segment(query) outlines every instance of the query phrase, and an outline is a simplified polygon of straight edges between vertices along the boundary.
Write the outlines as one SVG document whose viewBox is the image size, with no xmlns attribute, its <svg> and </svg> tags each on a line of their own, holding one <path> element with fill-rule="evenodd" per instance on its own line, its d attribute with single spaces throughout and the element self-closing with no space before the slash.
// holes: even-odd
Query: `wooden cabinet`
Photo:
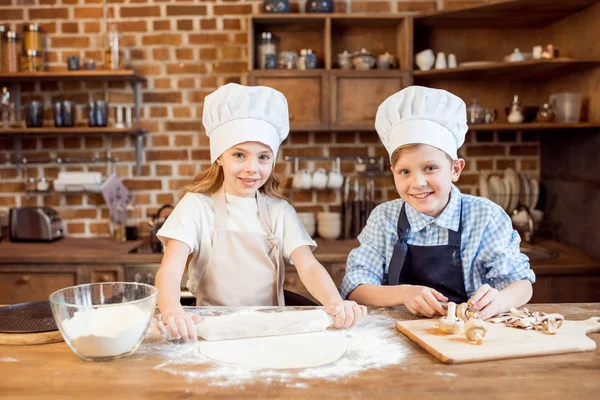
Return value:
<svg viewBox="0 0 600 400">
<path fill-rule="evenodd" d="M 331 129 L 336 130 L 373 130 L 377 108 L 387 97 L 410 85 L 410 76 L 408 72 L 395 70 L 385 71 L 347 71 L 337 70 L 330 73 L 331 85 Z"/>
<path fill-rule="evenodd" d="M 321 130 L 329 128 L 329 96 L 327 73 L 323 70 L 291 71 L 281 71 L 252 71 L 249 75 L 249 84 L 260 86 L 269 86 L 282 92 L 285 96 L 288 103 L 291 130 Z"/>
<path fill-rule="evenodd" d="M 50 294 L 55 291 L 66 287 L 75 285 L 79 283 L 78 278 L 77 267 L 73 266 L 40 267 L 38 266 L 3 266 L 0 272 L 0 304 L 9 304 L 32 301 L 48 300 Z"/>
<path fill-rule="evenodd" d="M 85 281 L 88 283 L 121 282 L 124 280 L 124 270 L 122 266 L 118 265 L 101 265 L 99 266 L 89 266 L 85 267 L 84 271 Z"/>
</svg>

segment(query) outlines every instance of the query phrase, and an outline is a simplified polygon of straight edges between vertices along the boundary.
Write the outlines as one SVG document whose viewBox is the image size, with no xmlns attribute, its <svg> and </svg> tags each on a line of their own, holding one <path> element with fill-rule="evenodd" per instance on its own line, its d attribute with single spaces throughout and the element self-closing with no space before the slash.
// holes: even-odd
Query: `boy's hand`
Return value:
<svg viewBox="0 0 600 400">
<path fill-rule="evenodd" d="M 499 292 L 497 289 L 491 287 L 487 284 L 485 284 L 480 287 L 468 301 L 468 304 L 480 311 L 476 314 L 476 318 L 484 320 L 496 315 L 502 310 L 501 308 Z"/>
<path fill-rule="evenodd" d="M 442 315 L 446 315 L 446 311 L 440 303 L 440 301 L 448 301 L 448 298 L 434 289 L 425 286 L 405 285 L 404 304 L 412 314 L 431 317 L 437 314 Z"/>
<path fill-rule="evenodd" d="M 186 312 L 182 309 L 179 311 L 162 313 L 162 321 L 158 322 L 157 327 L 162 334 L 167 334 L 168 340 L 189 340 L 187 339 L 196 340 L 197 338 L 197 333 L 195 324 L 200 322 L 203 318 L 197 315 Z"/>
<path fill-rule="evenodd" d="M 350 328 L 355 326 L 367 313 L 367 308 L 353 301 L 342 301 L 330 305 L 325 308 L 325 311 L 329 314 L 335 317 L 335 328 Z"/>
</svg>

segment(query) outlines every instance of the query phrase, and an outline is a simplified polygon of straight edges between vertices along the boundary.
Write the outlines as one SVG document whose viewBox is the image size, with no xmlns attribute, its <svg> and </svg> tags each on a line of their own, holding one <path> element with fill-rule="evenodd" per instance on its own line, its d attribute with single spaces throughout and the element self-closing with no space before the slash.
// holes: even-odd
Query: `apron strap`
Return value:
<svg viewBox="0 0 600 400">
<path fill-rule="evenodd" d="M 257 200 L 259 219 L 268 235 L 269 236 L 274 236 L 272 228 L 272 222 L 264 196 L 260 191 L 257 191 L 256 196 L 257 196 Z"/>
<path fill-rule="evenodd" d="M 409 225 L 405 210 L 405 205 L 404 202 L 399 215 L 397 225 L 398 239 L 394 246 L 394 248 L 388 269 L 388 285 L 398 285 L 399 283 L 401 270 L 408 252 L 407 239 L 407 233 Z"/>
<path fill-rule="evenodd" d="M 215 227 L 214 232 L 218 229 L 227 229 L 227 206 L 225 193 L 223 185 L 213 196 L 213 204 L 215 215 Z"/>
<path fill-rule="evenodd" d="M 448 230 L 448 244 L 451 245 L 456 245 L 460 246 L 461 245 L 462 223 L 462 198 L 461 200 L 461 204 L 459 212 L 459 224 L 458 231 L 454 231 L 451 229 Z"/>
</svg>

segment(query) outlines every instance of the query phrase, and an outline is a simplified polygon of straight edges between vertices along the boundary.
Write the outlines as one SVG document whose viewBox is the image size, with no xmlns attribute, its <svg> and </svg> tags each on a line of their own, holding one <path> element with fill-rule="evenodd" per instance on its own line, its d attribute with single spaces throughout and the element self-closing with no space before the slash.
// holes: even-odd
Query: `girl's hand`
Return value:
<svg viewBox="0 0 600 400">
<path fill-rule="evenodd" d="M 162 334 L 166 334 L 168 340 L 189 340 L 187 339 L 196 340 L 197 338 L 197 333 L 195 325 L 203 319 L 200 316 L 186 312 L 182 309 L 175 312 L 167 312 L 162 314 L 163 320 L 158 322 L 157 327 Z"/>
<path fill-rule="evenodd" d="M 425 286 L 407 285 L 405 287 L 404 300 L 404 304 L 412 314 L 430 317 L 436 315 L 447 315 L 440 301 L 448 301 L 448 298 L 434 289 Z"/>
<path fill-rule="evenodd" d="M 325 311 L 329 314 L 335 317 L 335 328 L 350 328 L 355 326 L 367 313 L 367 307 L 360 305 L 353 301 L 342 301 L 330 305 L 325 308 Z"/>
<path fill-rule="evenodd" d="M 468 301 L 471 306 L 479 310 L 475 317 L 477 318 L 485 320 L 503 311 L 498 290 L 489 286 L 488 284 L 485 284 L 480 287 Z"/>
</svg>

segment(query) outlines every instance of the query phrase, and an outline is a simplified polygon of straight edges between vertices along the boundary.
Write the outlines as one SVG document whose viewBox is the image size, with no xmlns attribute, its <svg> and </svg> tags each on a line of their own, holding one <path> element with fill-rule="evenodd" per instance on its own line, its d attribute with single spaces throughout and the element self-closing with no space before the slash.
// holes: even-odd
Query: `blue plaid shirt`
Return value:
<svg viewBox="0 0 600 400">
<path fill-rule="evenodd" d="M 520 252 L 520 237 L 512 227 L 511 220 L 501 207 L 485 198 L 462 194 L 453 184 L 449 203 L 437 218 L 433 218 L 417 211 L 407 204 L 406 211 L 410 227 L 406 243 L 421 246 L 446 245 L 448 241 L 448 230 L 458 231 L 461 201 L 463 209 L 462 216 L 461 254 L 465 283 L 465 288 L 469 298 L 482 285 L 486 283 L 499 290 L 515 281 L 527 279 L 534 284 L 536 275 L 530 268 L 528 257 Z M 388 268 L 397 238 L 397 222 L 404 200 L 398 199 L 381 204 L 375 208 L 368 219 L 367 224 L 358 237 L 360 245 L 349 253 L 345 276 L 341 286 L 342 296 L 346 299 L 355 288 L 362 284 L 382 285 L 387 283 Z"/>
</svg>

